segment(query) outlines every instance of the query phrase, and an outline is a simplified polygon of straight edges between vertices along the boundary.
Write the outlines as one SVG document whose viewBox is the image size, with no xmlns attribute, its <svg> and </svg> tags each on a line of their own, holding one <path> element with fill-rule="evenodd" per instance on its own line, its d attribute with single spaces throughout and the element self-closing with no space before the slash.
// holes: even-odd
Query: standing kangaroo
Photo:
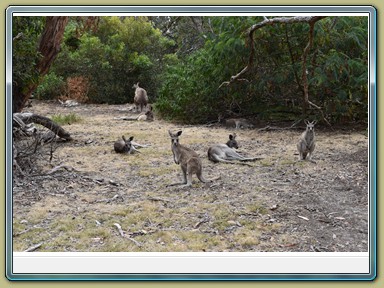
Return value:
<svg viewBox="0 0 384 288">
<path fill-rule="evenodd" d="M 140 87 L 139 86 L 139 81 L 136 85 L 135 83 L 132 88 L 136 89 L 135 90 L 134 103 L 136 108 L 136 112 L 138 111 L 139 105 L 140 107 L 140 112 L 143 112 L 143 109 L 146 108 L 146 107 L 148 103 L 148 98 L 146 90 Z"/>
<path fill-rule="evenodd" d="M 171 138 L 171 149 L 173 153 L 175 163 L 180 164 L 183 174 L 183 182 L 171 184 L 166 186 L 184 185 L 181 187 L 187 187 L 192 185 L 192 175 L 195 174 L 200 181 L 204 183 L 209 182 L 202 176 L 202 162 L 197 153 L 188 147 L 184 146 L 179 143 L 179 137 L 182 133 L 182 131 L 178 131 L 177 133 L 173 133 L 169 130 L 169 134 Z"/>
<path fill-rule="evenodd" d="M 310 122 L 306 120 L 305 119 L 306 129 L 301 135 L 299 139 L 299 141 L 297 145 L 297 148 L 299 152 L 299 160 L 310 160 L 313 152 L 315 148 L 315 136 L 314 127 L 317 122 L 318 121 L 314 121 Z"/>
<path fill-rule="evenodd" d="M 253 161 L 263 159 L 261 158 L 255 158 L 257 157 L 249 158 L 245 157 L 239 154 L 233 149 L 231 148 L 238 148 L 238 144 L 235 138 L 236 138 L 236 134 L 232 135 L 229 135 L 229 139 L 227 143 L 225 144 L 217 144 L 213 146 L 211 146 L 208 150 L 208 159 L 215 163 L 221 162 L 234 164 L 234 163 L 230 161 L 237 160 L 242 162 L 249 161 Z M 242 163 L 238 163 L 238 164 L 249 165 L 249 164 Z"/>
</svg>

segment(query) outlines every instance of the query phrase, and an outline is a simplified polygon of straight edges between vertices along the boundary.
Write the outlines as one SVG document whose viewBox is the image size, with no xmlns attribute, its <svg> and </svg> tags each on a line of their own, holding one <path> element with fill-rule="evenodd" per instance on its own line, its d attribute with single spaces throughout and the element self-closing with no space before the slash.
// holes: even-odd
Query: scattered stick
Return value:
<svg viewBox="0 0 384 288">
<path fill-rule="evenodd" d="M 29 229 L 26 229 L 20 232 L 13 234 L 13 237 L 16 237 L 28 232 L 32 229 L 31 228 L 27 228 Z"/>
<path fill-rule="evenodd" d="M 123 231 L 121 227 L 118 223 L 114 223 L 114 226 L 116 226 L 121 236 L 129 240 L 130 240 L 138 246 L 140 247 L 143 245 L 137 241 L 136 240 L 132 238 Z"/>
<path fill-rule="evenodd" d="M 43 242 L 41 242 L 37 244 L 28 248 L 29 249 L 24 250 L 24 252 L 31 252 L 36 250 L 37 249 L 41 246 L 42 246 Z"/>
<path fill-rule="evenodd" d="M 123 116 L 121 117 L 115 117 L 112 119 L 117 120 L 133 121 L 136 121 L 138 117 L 137 116 L 135 117 L 131 117 Z"/>
<path fill-rule="evenodd" d="M 309 218 L 302 216 L 298 215 L 299 218 L 304 220 L 309 221 Z"/>
<path fill-rule="evenodd" d="M 167 202 L 171 202 L 171 200 L 166 199 L 162 198 L 149 196 L 148 198 L 147 196 L 147 199 L 152 201 Z"/>
<path fill-rule="evenodd" d="M 194 229 L 200 228 L 199 227 L 200 225 L 204 223 L 208 222 L 208 219 L 204 219 L 198 222 L 194 225 Z"/>
<path fill-rule="evenodd" d="M 114 195 L 112 198 L 97 200 L 96 199 L 95 203 L 100 203 L 104 202 L 107 203 L 111 203 L 111 202 L 116 200 L 120 198 L 123 200 L 123 198 L 119 195 L 118 194 Z"/>
<path fill-rule="evenodd" d="M 73 171 L 79 172 L 74 168 L 66 165 L 61 164 L 57 166 L 52 169 L 45 174 L 46 175 L 50 175 L 56 172 L 61 169 L 64 169 L 70 172 Z"/>
</svg>

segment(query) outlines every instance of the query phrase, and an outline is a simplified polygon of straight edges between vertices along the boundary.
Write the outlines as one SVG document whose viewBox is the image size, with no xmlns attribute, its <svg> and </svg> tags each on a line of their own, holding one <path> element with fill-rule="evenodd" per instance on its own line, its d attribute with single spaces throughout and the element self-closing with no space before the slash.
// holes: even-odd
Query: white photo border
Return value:
<svg viewBox="0 0 384 288">
<path fill-rule="evenodd" d="M 376 279 L 377 267 L 377 144 L 377 100 L 376 96 L 377 50 L 377 19 L 375 6 L 292 6 L 234 6 L 230 5 L 216 6 L 175 6 L 171 5 L 145 6 L 37 6 L 9 6 L 6 11 L 6 89 L 5 93 L 6 121 L 6 253 L 6 275 L 9 280 L 93 280 L 172 281 L 189 280 L 195 281 L 222 280 L 230 281 L 253 280 L 371 280 Z M 92 14 L 101 16 L 125 13 L 138 15 L 159 14 L 169 15 L 173 13 L 181 15 L 231 15 L 238 14 L 244 16 L 248 14 L 262 13 L 266 15 L 290 14 L 331 15 L 339 14 L 352 15 L 363 13 L 369 16 L 369 69 L 368 73 L 369 95 L 369 210 L 369 252 L 364 254 L 356 253 L 268 253 L 234 253 L 227 255 L 220 253 L 148 253 L 41 253 L 13 252 L 12 239 L 12 215 L 13 211 L 12 190 L 13 186 L 12 175 L 12 32 L 12 17 L 16 15 L 35 16 L 68 15 L 75 16 Z M 245 261 L 247 265 L 259 261 L 265 261 L 271 258 L 290 263 L 295 263 L 295 259 L 307 258 L 311 261 L 319 259 L 345 259 L 338 264 L 352 262 L 358 258 L 364 258 L 364 265 L 369 266 L 364 273 L 351 270 L 333 273 L 328 271 L 324 272 L 309 271 L 278 272 L 270 271 L 256 272 L 247 269 L 243 270 L 236 266 Z M 71 270 L 71 264 L 77 267 L 75 262 L 82 263 L 81 267 L 98 259 L 104 263 L 112 263 L 116 261 L 128 261 L 133 258 L 142 261 L 143 268 L 149 261 L 155 261 L 157 266 L 162 263 L 183 263 L 187 261 L 197 260 L 196 265 L 201 265 L 203 272 L 197 269 L 198 273 L 177 269 L 175 265 L 173 271 L 158 272 L 151 269 L 144 272 L 136 271 L 132 273 L 125 271 L 119 272 L 90 271 L 85 270 L 78 272 Z M 47 269 L 48 273 L 34 269 L 45 261 L 52 267 L 68 260 L 70 264 L 61 271 Z M 225 260 L 223 270 L 207 273 L 205 267 Z M 227 265 L 231 263 L 235 263 L 233 267 Z M 218 258 L 218 262 L 211 261 Z"/>
</svg>

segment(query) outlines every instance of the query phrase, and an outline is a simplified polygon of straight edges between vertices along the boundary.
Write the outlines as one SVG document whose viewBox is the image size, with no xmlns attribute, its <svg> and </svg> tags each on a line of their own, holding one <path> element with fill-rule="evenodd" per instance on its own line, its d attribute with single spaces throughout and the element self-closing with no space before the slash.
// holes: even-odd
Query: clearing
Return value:
<svg viewBox="0 0 384 288">
<path fill-rule="evenodd" d="M 137 251 L 147 252 L 180 251 L 232 251 L 359 252 L 368 251 L 368 138 L 365 131 L 355 130 L 330 131 L 316 127 L 317 145 L 313 155 L 314 162 L 298 161 L 296 145 L 299 136 L 303 130 L 258 131 L 258 129 L 236 130 L 241 154 L 264 158 L 247 166 L 232 164 L 214 164 L 207 159 L 207 151 L 210 145 L 227 141 L 229 134 L 236 131 L 218 126 L 183 126 L 156 119 L 152 122 L 123 121 L 114 118 L 133 115 L 129 109 L 132 105 L 81 105 L 73 107 L 63 107 L 58 102 L 36 101 L 29 111 L 45 116 L 75 113 L 82 121 L 63 126 L 73 137 L 74 141 L 46 144 L 44 157 L 40 157 L 38 163 L 32 163 L 43 169 L 33 175 L 14 179 L 13 198 L 13 251 L 23 251 L 36 245 L 36 250 L 57 252 L 74 251 L 122 252 Z M 202 157 L 205 179 L 221 178 L 211 183 L 201 184 L 194 175 L 192 188 L 169 187 L 165 185 L 181 180 L 181 168 L 173 162 L 168 130 L 184 130 L 179 141 L 195 150 Z M 134 136 L 134 141 L 152 146 L 140 149 L 140 154 L 127 155 L 115 154 L 112 144 L 123 135 Z M 126 237 L 122 236 L 117 226 L 121 227 Z M 50 148 L 56 149 L 51 156 Z"/>
</svg>

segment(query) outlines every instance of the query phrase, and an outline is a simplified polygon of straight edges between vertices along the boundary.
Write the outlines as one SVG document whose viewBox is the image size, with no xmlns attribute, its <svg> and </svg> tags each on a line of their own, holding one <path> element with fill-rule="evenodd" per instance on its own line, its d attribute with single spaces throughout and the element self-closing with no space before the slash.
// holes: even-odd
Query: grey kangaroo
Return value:
<svg viewBox="0 0 384 288">
<path fill-rule="evenodd" d="M 231 118 L 225 120 L 225 126 L 229 128 L 242 129 L 250 129 L 254 128 L 254 125 L 252 124 L 247 120 L 243 118 Z"/>
<path fill-rule="evenodd" d="M 146 90 L 140 87 L 139 86 L 139 81 L 136 85 L 135 83 L 132 88 L 136 89 L 135 90 L 134 103 L 136 108 L 136 112 L 137 112 L 139 107 L 140 107 L 140 112 L 143 112 L 144 108 L 146 108 L 146 107 L 148 103 L 148 98 Z"/>
<path fill-rule="evenodd" d="M 145 114 L 141 113 L 137 118 L 137 120 L 140 121 L 153 121 L 154 119 L 153 109 L 152 106 L 149 106 L 149 110 L 144 113 Z"/>
<path fill-rule="evenodd" d="M 182 133 L 182 131 L 178 131 L 177 133 L 173 133 L 169 130 L 169 134 L 171 138 L 171 149 L 173 153 L 175 163 L 180 164 L 183 174 L 183 182 L 171 184 L 166 186 L 184 185 L 181 187 L 187 187 L 192 185 L 192 175 L 195 174 L 200 181 L 204 183 L 209 182 L 202 176 L 202 162 L 197 153 L 191 149 L 179 143 L 179 137 Z"/>
<path fill-rule="evenodd" d="M 313 152 L 315 148 L 315 134 L 314 127 L 317 122 L 318 121 L 314 121 L 310 122 L 306 120 L 305 119 L 306 129 L 301 135 L 298 142 L 297 147 L 299 154 L 299 160 L 310 160 Z"/>
<path fill-rule="evenodd" d="M 131 154 L 135 149 L 131 142 L 132 141 L 134 137 L 132 135 L 127 141 L 125 137 L 126 136 L 122 136 L 122 139 L 118 140 L 114 143 L 114 149 L 116 153 L 126 153 Z"/>
<path fill-rule="evenodd" d="M 221 162 L 228 163 L 234 163 L 233 160 L 237 160 L 242 162 L 249 161 L 254 161 L 262 159 L 263 158 L 251 157 L 253 158 L 248 158 L 241 155 L 236 152 L 233 148 L 237 149 L 238 148 L 238 144 L 236 140 L 236 134 L 231 135 L 230 133 L 229 138 L 229 139 L 226 144 L 218 144 L 211 146 L 208 150 L 208 159 L 215 163 Z M 241 163 L 236 163 L 239 164 L 248 165 L 249 167 L 249 164 Z"/>
</svg>

